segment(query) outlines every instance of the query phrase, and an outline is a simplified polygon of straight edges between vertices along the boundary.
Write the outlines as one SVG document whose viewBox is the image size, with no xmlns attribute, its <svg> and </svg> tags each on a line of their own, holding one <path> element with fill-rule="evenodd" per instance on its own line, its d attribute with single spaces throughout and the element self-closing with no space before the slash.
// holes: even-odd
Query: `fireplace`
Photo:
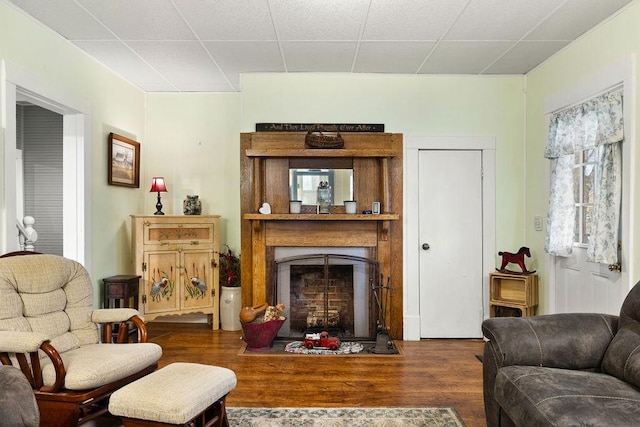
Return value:
<svg viewBox="0 0 640 427">
<path fill-rule="evenodd" d="M 305 254 L 346 254 L 371 260 L 377 263 L 378 274 L 392 280 L 394 287 L 388 306 L 387 326 L 395 338 L 403 336 L 403 258 L 402 235 L 403 154 L 401 134 L 379 133 L 343 133 L 344 147 L 340 149 L 311 149 L 305 146 L 305 132 L 255 132 L 241 134 L 240 162 L 241 168 L 241 225 L 242 295 L 243 305 L 250 306 L 281 300 L 287 306 L 291 305 L 291 283 L 286 286 L 286 296 L 275 286 L 282 281 L 283 258 Z M 290 188 L 289 175 L 291 168 L 348 168 L 353 170 L 353 197 L 364 212 L 347 214 L 343 206 L 332 206 L 329 214 L 319 214 L 310 206 L 304 206 L 300 213 L 289 213 Z M 355 336 L 370 337 L 376 335 L 372 326 L 378 318 L 369 281 L 371 276 L 359 273 L 357 263 L 353 263 L 353 327 L 348 316 L 340 312 L 343 308 L 324 307 L 312 313 L 304 312 L 305 323 L 327 326 L 337 322 L 349 323 L 338 327 L 352 332 Z M 369 213 L 373 205 L 380 205 L 380 214 Z M 270 204 L 270 213 L 265 213 L 261 208 L 266 201 Z M 291 281 L 290 263 L 287 263 L 286 281 Z M 292 248 L 303 252 L 282 252 L 282 248 Z M 282 326 L 281 333 L 294 333 Z M 340 298 L 351 298 L 348 293 Z M 294 330 L 300 329 L 294 322 Z M 341 260 L 338 264 L 349 264 Z M 304 265 L 297 262 L 292 265 Z"/>
<path fill-rule="evenodd" d="M 379 275 L 378 261 L 361 256 L 365 251 L 361 248 L 283 248 L 276 248 L 275 270 L 276 274 L 275 293 L 277 301 L 284 303 L 286 320 L 279 332 L 280 337 L 301 338 L 306 333 L 328 331 L 333 335 L 343 338 L 372 338 L 375 334 L 375 313 L 372 302 L 371 285 Z M 284 256 L 292 253 L 298 254 L 291 256 Z"/>
</svg>

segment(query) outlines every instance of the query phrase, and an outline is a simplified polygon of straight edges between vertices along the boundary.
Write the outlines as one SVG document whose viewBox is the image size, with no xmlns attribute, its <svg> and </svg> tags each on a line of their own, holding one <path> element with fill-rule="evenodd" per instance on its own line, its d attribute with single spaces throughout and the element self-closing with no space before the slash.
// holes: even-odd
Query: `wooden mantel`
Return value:
<svg viewBox="0 0 640 427">
<path fill-rule="evenodd" d="M 275 247 L 365 247 L 369 258 L 378 259 L 381 274 L 389 279 L 393 288 L 391 305 L 387 317 L 393 339 L 402 338 L 403 249 L 402 244 L 402 155 L 402 134 L 380 133 L 341 133 L 346 145 L 340 149 L 307 149 L 304 143 L 305 133 L 256 132 L 241 134 L 241 249 L 243 306 L 254 305 L 265 302 L 276 303 L 272 285 Z M 334 162 L 344 165 L 345 161 L 353 167 L 354 195 L 360 209 L 371 206 L 374 201 L 381 202 L 381 213 L 377 215 L 367 214 L 346 214 L 341 206 L 335 206 L 330 215 L 313 213 L 289 214 L 289 167 L 326 167 Z M 264 201 L 271 205 L 271 214 L 260 214 L 258 210 Z"/>
</svg>

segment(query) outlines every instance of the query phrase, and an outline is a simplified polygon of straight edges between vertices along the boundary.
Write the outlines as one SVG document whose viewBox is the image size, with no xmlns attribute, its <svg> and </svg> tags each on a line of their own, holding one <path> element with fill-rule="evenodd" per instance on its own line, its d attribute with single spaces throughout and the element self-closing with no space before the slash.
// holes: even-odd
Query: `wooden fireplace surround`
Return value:
<svg viewBox="0 0 640 427">
<path fill-rule="evenodd" d="M 241 267 L 243 307 L 267 302 L 275 304 L 273 293 L 275 247 L 365 247 L 368 257 L 377 260 L 385 282 L 389 276 L 392 289 L 391 305 L 387 309 L 387 322 L 393 339 L 402 339 L 403 313 L 402 309 L 403 279 L 402 232 L 403 159 L 402 134 L 382 133 L 342 133 L 345 148 L 335 149 L 305 148 L 305 133 L 273 132 L 241 133 L 240 161 L 241 165 Z M 353 168 L 354 198 L 358 204 L 358 210 L 370 209 L 374 201 L 381 202 L 381 214 L 344 214 L 344 206 L 333 206 L 330 214 L 318 214 L 303 210 L 302 214 L 289 214 L 289 167 L 326 168 Z M 261 214 L 257 211 L 265 201 L 271 205 L 271 214 Z"/>
</svg>

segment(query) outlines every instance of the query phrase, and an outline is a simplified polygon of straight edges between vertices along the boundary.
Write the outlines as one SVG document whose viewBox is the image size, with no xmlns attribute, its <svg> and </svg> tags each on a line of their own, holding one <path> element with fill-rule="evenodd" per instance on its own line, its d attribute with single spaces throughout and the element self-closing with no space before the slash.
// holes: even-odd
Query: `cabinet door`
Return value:
<svg viewBox="0 0 640 427">
<path fill-rule="evenodd" d="M 214 254 L 213 250 L 209 249 L 207 250 L 187 250 L 182 253 L 182 279 L 183 287 L 181 291 L 182 296 L 181 307 L 187 309 L 213 307 L 214 301 L 215 278 L 213 274 L 214 270 L 212 266 Z"/>
<path fill-rule="evenodd" d="M 178 269 L 179 251 L 149 251 L 144 254 L 146 269 L 144 273 L 144 292 L 143 303 L 145 307 L 144 313 L 157 313 L 177 310 L 179 307 L 179 297 L 180 291 L 179 287 L 180 275 Z"/>
</svg>

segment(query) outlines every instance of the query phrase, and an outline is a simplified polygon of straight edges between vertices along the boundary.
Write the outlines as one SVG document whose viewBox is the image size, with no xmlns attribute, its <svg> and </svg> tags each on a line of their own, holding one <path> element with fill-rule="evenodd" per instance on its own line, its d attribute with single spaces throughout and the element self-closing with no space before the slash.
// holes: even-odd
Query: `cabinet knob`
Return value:
<svg viewBox="0 0 640 427">
<path fill-rule="evenodd" d="M 425 251 L 430 249 L 430 245 L 427 243 L 423 243 L 422 245 L 422 249 L 425 250 Z"/>
</svg>

